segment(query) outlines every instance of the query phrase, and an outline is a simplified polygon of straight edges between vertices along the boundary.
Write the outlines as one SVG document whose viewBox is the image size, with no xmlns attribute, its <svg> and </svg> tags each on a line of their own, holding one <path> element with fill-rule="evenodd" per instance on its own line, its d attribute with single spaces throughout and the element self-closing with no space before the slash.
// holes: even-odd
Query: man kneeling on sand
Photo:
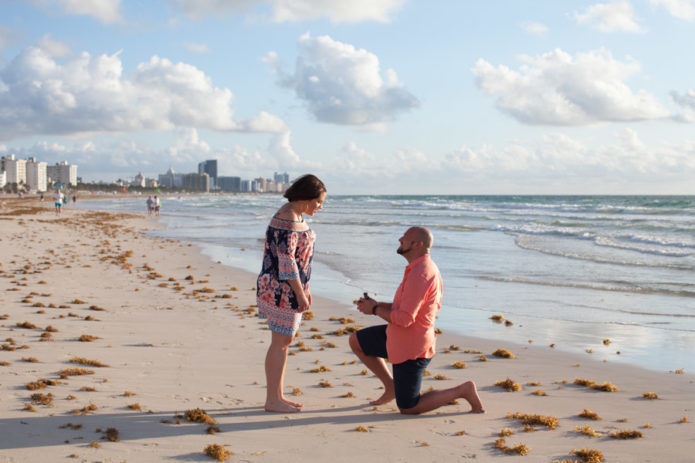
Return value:
<svg viewBox="0 0 695 463">
<path fill-rule="evenodd" d="M 377 405 L 388 403 L 395 398 L 400 412 L 404 414 L 418 414 L 434 410 L 458 398 L 467 399 L 473 413 L 483 413 L 484 409 L 475 385 L 471 380 L 449 389 L 430 391 L 420 395 L 421 382 L 423 373 L 435 353 L 435 335 L 434 328 L 435 316 L 441 305 L 442 281 L 439 271 L 429 254 L 433 241 L 432 233 L 426 228 L 412 227 L 399 239 L 400 245 L 396 251 L 408 261 L 403 279 L 391 303 L 379 302 L 367 297 L 360 298 L 357 307 L 360 312 L 377 316 L 387 321 L 388 325 L 378 325 L 362 329 L 352 334 L 349 340 L 351 349 L 382 382 L 385 390 L 382 396 L 370 404 Z M 393 367 L 393 377 L 387 368 L 384 358 L 388 358 Z"/>
</svg>

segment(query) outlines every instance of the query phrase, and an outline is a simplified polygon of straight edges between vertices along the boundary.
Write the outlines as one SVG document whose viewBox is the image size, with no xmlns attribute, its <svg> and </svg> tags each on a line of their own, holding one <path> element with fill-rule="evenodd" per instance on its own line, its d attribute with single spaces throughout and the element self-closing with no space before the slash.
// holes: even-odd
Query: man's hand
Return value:
<svg viewBox="0 0 695 463">
<path fill-rule="evenodd" d="M 373 310 L 378 301 L 371 298 L 365 298 L 363 297 L 358 300 L 357 309 L 364 314 L 371 315 L 373 314 Z"/>
</svg>

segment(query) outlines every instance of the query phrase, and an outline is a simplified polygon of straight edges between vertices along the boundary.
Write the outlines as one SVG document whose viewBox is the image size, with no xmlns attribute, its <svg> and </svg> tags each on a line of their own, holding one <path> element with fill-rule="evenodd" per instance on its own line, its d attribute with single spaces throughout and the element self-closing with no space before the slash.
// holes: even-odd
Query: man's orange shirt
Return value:
<svg viewBox="0 0 695 463">
<path fill-rule="evenodd" d="M 387 328 L 387 351 L 391 364 L 397 364 L 409 360 L 420 358 L 431 358 L 435 352 L 436 335 L 434 331 L 435 317 L 441 305 L 443 286 L 439 270 L 428 254 L 426 254 L 409 263 L 405 269 L 403 279 L 395 294 L 390 315 L 391 320 Z"/>
</svg>

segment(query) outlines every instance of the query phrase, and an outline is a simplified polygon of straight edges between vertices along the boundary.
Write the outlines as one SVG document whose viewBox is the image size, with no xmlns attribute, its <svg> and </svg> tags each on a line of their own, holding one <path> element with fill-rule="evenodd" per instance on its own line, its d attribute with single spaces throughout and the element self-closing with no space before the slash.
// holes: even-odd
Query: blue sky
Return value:
<svg viewBox="0 0 695 463">
<path fill-rule="evenodd" d="M 325 180 L 330 193 L 563 194 L 695 194 L 695 63 L 691 51 L 695 38 L 695 0 L 534 1 L 390 0 L 28 0 L 0 2 L 0 154 L 35 156 L 50 163 L 66 160 L 78 165 L 78 174 L 88 181 L 131 178 L 139 172 L 154 177 L 172 167 L 178 172 L 196 171 L 198 161 L 218 158 L 220 174 L 251 178 L 286 171 L 293 177 L 310 171 Z"/>
</svg>

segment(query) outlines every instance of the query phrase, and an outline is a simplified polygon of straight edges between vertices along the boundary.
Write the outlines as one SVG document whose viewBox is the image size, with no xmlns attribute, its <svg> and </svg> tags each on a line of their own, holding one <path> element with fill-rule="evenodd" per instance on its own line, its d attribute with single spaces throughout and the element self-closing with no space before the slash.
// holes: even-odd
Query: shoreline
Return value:
<svg viewBox="0 0 695 463">
<path fill-rule="evenodd" d="M 362 373 L 364 366 L 352 363 L 346 336 L 331 334 L 347 326 L 330 318 L 352 317 L 348 325 L 372 325 L 376 319 L 359 314 L 348 305 L 322 297 L 314 297 L 313 319 L 304 321 L 300 331 L 304 349 L 293 343 L 286 378 L 286 391 L 299 390 L 306 409 L 297 415 L 263 413 L 264 395 L 263 360 L 269 336 L 263 323 L 253 315 L 255 274 L 213 262 L 192 244 L 149 237 L 145 232 L 157 224 L 143 216 L 68 209 L 57 222 L 47 204 L 36 203 L 42 210 L 15 216 L 2 215 L 0 295 L 4 308 L 0 339 L 14 338 L 15 346 L 30 348 L 0 352 L 1 370 L 0 399 L 3 428 L 8 430 L 0 445 L 0 461 L 44 461 L 48 455 L 102 461 L 157 461 L 175 458 L 210 462 L 201 450 L 210 443 L 225 445 L 234 453 L 229 461 L 275 461 L 279 459 L 384 461 L 386 452 L 392 461 L 418 460 L 441 461 L 472 459 L 491 461 L 509 457 L 493 446 L 502 428 L 510 428 L 516 433 L 506 439 L 509 446 L 522 442 L 531 448 L 524 461 L 570 460 L 571 449 L 596 448 L 610 461 L 681 461 L 685 456 L 693 424 L 678 421 L 692 413 L 692 375 L 657 372 L 634 366 L 597 360 L 536 345 L 522 345 L 447 333 L 438 336 L 437 352 L 429 368 L 431 376 L 423 379 L 423 389 L 448 387 L 470 379 L 476 382 L 487 411 L 486 415 L 469 415 L 467 403 L 449 406 L 419 417 L 402 417 L 392 404 L 374 408 L 365 402 L 379 395 L 378 380 Z M 23 385 L 38 378 L 57 379 L 56 371 L 77 366 L 68 362 L 75 357 L 97 360 L 111 366 L 95 369 L 94 375 L 69 376 L 62 384 L 29 392 Z M 505 418 L 514 411 L 558 417 L 559 428 L 526 433 L 518 421 Z M 205 434 L 206 425 L 177 421 L 176 415 L 200 407 L 218 422 L 218 434 Z M 575 377 L 614 383 L 620 391 L 600 392 L 573 384 Z M 34 392 L 53 394 L 53 407 L 34 404 L 35 412 L 24 410 Z M 605 434 L 628 428 L 641 431 L 645 437 L 630 441 L 612 439 Z M 507 392 L 493 384 L 510 377 L 522 386 L 521 392 Z M 95 429 L 117 428 L 120 442 L 104 441 Z M 576 416 L 585 407 L 602 415 L 603 421 L 588 421 Z M 587 423 L 605 436 L 592 438 L 573 431 Z M 501 359 L 490 354 L 500 347 L 515 353 L 515 359 Z M 48 324 L 54 328 L 51 342 L 40 342 Z M 83 415 L 70 414 L 92 404 L 99 408 Z M 91 342 L 76 341 L 83 333 L 99 337 Z M 657 392 L 659 401 L 641 398 L 646 392 Z M 39 328 L 20 329 L 17 324 L 27 321 Z M 323 364 L 330 372 L 310 373 Z M 456 361 L 466 363 L 465 370 L 452 367 Z M 59 428 L 69 422 L 81 429 Z M 317 386 L 325 380 L 334 387 Z M 78 297 L 85 304 L 70 304 Z M 369 433 L 355 431 L 362 425 Z M 542 389 L 548 396 L 533 394 Z M 22 361 L 33 356 L 38 362 Z"/>
</svg>

